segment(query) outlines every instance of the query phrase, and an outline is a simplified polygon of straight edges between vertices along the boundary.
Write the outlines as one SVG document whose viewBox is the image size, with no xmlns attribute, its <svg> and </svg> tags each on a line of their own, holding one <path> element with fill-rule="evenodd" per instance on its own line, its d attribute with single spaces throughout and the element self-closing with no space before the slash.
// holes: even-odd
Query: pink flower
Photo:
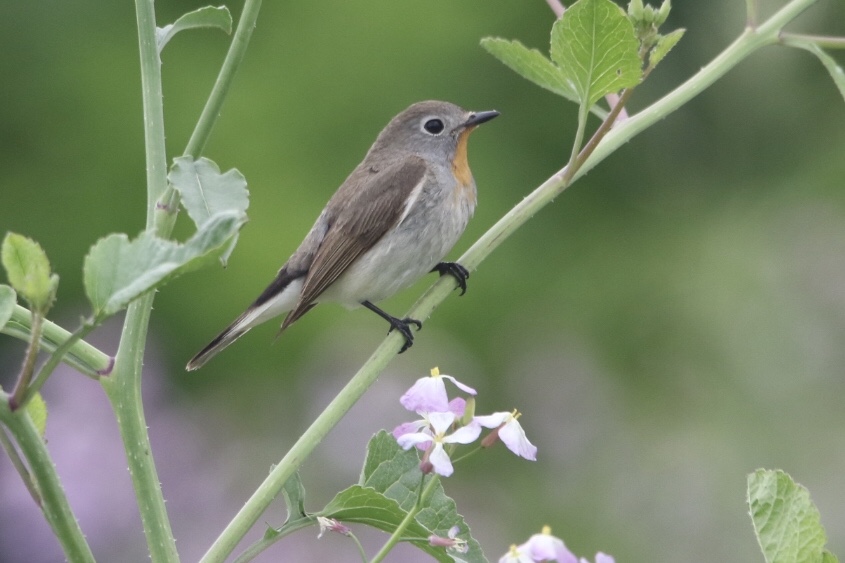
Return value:
<svg viewBox="0 0 845 563">
<path fill-rule="evenodd" d="M 472 420 L 487 428 L 495 428 L 494 432 L 483 440 L 482 445 L 489 446 L 495 441 L 495 436 L 499 437 L 506 446 L 515 454 L 528 460 L 536 460 L 537 448 L 528 439 L 517 419 L 522 415 L 514 409 L 513 413 L 505 412 L 499 412 L 485 416 L 477 416 Z"/>
<path fill-rule="evenodd" d="M 469 550 L 467 540 L 456 538 L 461 529 L 457 525 L 450 528 L 448 532 L 448 537 L 444 538 L 439 536 L 433 535 L 429 536 L 429 544 L 436 547 L 444 547 L 448 550 L 450 549 L 458 553 L 465 553 Z"/>
<path fill-rule="evenodd" d="M 475 395 L 476 391 L 470 387 L 458 381 L 452 376 L 440 374 L 439 370 L 436 366 L 431 371 L 430 377 L 423 377 L 416 381 L 412 386 L 400 399 L 400 403 L 408 410 L 419 413 L 430 412 L 444 412 L 450 410 L 450 405 L 446 391 L 444 379 L 448 379 L 461 390 L 471 395 Z"/>
<path fill-rule="evenodd" d="M 326 531 L 335 532 L 344 535 L 350 535 L 351 529 L 333 518 L 326 518 L 318 515 L 317 520 L 319 525 L 320 531 L 318 535 L 318 539 L 321 538 Z"/>
<path fill-rule="evenodd" d="M 549 561 L 560 563 L 579 563 L 578 559 L 567 548 L 561 539 L 551 535 L 551 531 L 548 526 L 544 526 L 541 533 L 532 535 L 527 542 L 519 546 L 512 545 L 509 552 L 499 559 L 499 563 L 537 563 Z M 614 563 L 612 562 L 602 562 L 597 559 L 597 563 Z"/>
<path fill-rule="evenodd" d="M 457 429 L 450 434 L 446 434 L 456 419 L 455 413 L 449 412 L 430 412 L 427 417 L 430 426 L 419 431 L 406 433 L 397 437 L 397 442 L 403 449 L 407 450 L 419 444 L 429 443 L 427 459 L 437 474 L 447 477 L 453 473 L 453 467 L 448 454 L 444 448 L 444 444 L 460 443 L 467 444 L 476 440 L 480 435 L 481 427 L 474 423 Z"/>
</svg>

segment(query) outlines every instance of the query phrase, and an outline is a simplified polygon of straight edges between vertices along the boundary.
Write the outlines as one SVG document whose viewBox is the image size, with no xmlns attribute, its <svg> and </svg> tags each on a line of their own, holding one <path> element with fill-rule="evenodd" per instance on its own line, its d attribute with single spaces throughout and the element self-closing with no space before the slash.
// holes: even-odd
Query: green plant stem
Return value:
<svg viewBox="0 0 845 563">
<path fill-rule="evenodd" d="M 270 504 L 292 474 L 341 418 L 372 384 L 400 348 L 402 337 L 395 331 L 386 337 L 366 362 L 279 462 L 235 516 L 202 558 L 204 563 L 223 562 Z M 570 179 L 574 181 L 594 167 L 622 145 L 644 130 L 658 122 L 690 100 L 758 49 L 777 42 L 780 29 L 818 0 L 792 0 L 757 29 L 748 29 L 718 56 L 683 84 L 638 114 L 614 125 Z M 475 270 L 480 262 L 529 219 L 559 195 L 571 182 L 567 180 L 567 169 L 563 168 L 549 178 L 513 208 L 475 242 L 458 261 L 470 271 Z M 425 320 L 456 286 L 457 281 L 445 275 L 434 283 L 417 301 L 408 312 L 407 317 Z"/>
<path fill-rule="evenodd" d="M 262 0 L 246 0 L 241 15 L 238 25 L 232 38 L 232 44 L 225 58 L 213 88 L 199 119 L 184 151 L 185 155 L 196 157 L 202 153 L 210 135 L 238 69 L 244 57 L 256 23 Z"/>
<path fill-rule="evenodd" d="M 759 0 L 746 0 L 746 26 L 751 28 L 755 27 L 758 19 L 759 9 Z"/>
<path fill-rule="evenodd" d="M 31 315 L 32 319 L 30 340 L 25 355 L 21 371 L 12 396 L 9 401 L 9 406 L 13 411 L 23 404 L 23 399 L 28 387 L 34 371 L 35 362 L 37 357 L 40 346 L 41 335 L 44 317 L 42 312 L 37 310 L 33 309 Z"/>
<path fill-rule="evenodd" d="M 5 431 L 0 425 L 0 445 L 7 454 L 15 469 L 18 473 L 31 496 L 37 505 L 41 508 L 42 502 L 41 498 L 29 472 L 19 454 L 17 450 Z"/>
<path fill-rule="evenodd" d="M 108 374 L 111 369 L 113 358 L 83 340 L 78 340 L 71 345 L 61 360 L 84 374 L 94 378 Z M 17 304 L 13 311 L 12 317 L 0 332 L 28 342 L 31 338 L 32 330 L 31 315 L 29 310 Z M 57 324 L 45 319 L 42 324 L 41 345 L 42 350 L 53 353 L 73 335 Z"/>
<path fill-rule="evenodd" d="M 183 154 L 196 158 L 202 153 L 233 82 L 237 71 L 244 57 L 255 26 L 262 0 L 246 0 L 229 49 L 214 85 Z M 179 194 L 169 185 L 157 205 L 156 224 L 157 232 L 169 234 L 173 228 L 179 203 Z"/>
<path fill-rule="evenodd" d="M 150 292 L 130 304 L 125 319 L 112 377 L 100 379 L 115 414 L 126 452 L 129 469 L 152 562 L 177 562 L 179 558 L 171 528 L 151 451 L 141 396 L 142 362 L 154 292 Z M 156 25 L 153 0 L 135 0 L 139 42 L 147 175 L 147 202 L 146 223 L 148 231 L 154 229 L 156 220 L 156 203 L 167 189 L 167 174 L 160 61 L 155 36 Z"/>
<path fill-rule="evenodd" d="M 179 560 L 153 457 L 142 404 L 141 388 L 142 362 L 148 325 L 154 293 L 150 292 L 132 303 L 128 307 L 112 377 L 99 379 L 114 410 L 127 456 L 129 470 L 152 562 L 175 562 Z"/>
<path fill-rule="evenodd" d="M 151 230 L 154 226 L 155 208 L 156 204 L 167 189 L 167 164 L 166 155 L 161 64 L 156 42 L 154 0 L 135 0 L 138 31 L 141 74 L 147 181 L 147 198 L 146 229 Z"/>
<path fill-rule="evenodd" d="M 233 563 L 247 563 L 253 560 L 264 551 L 277 542 L 289 535 L 301 529 L 313 526 L 317 519 L 313 516 L 306 516 L 286 523 L 271 537 L 266 537 L 259 540 L 249 547 L 234 560 Z"/>
<path fill-rule="evenodd" d="M 94 562 L 94 557 L 72 512 L 45 444 L 25 408 L 14 412 L 8 408 L 9 395 L 0 391 L 0 419 L 10 431 L 19 447 L 30 469 L 30 473 L 40 494 L 42 512 L 60 543 L 68 561 L 77 562 Z"/>
<path fill-rule="evenodd" d="M 60 345 L 56 348 L 42 367 L 41 367 L 31 385 L 29 385 L 22 397 L 20 405 L 24 405 L 38 392 L 69 350 L 79 341 L 97 326 L 89 322 L 85 322 Z"/>
<path fill-rule="evenodd" d="M 362 562 L 366 563 L 367 559 L 365 550 L 364 550 L 363 546 L 354 533 L 350 532 L 347 535 L 355 544 L 357 548 L 362 561 Z"/>
<path fill-rule="evenodd" d="M 812 43 L 822 48 L 829 49 L 845 49 L 845 37 L 839 37 L 823 36 L 787 33 L 781 33 L 781 39 L 782 43 L 789 45 L 794 42 L 803 43 L 807 42 Z"/>
<path fill-rule="evenodd" d="M 402 538 L 407 528 L 414 520 L 419 512 L 425 504 L 439 481 L 439 477 L 436 473 L 432 475 L 415 504 L 409 511 L 376 555 L 371 559 L 370 563 L 380 563 Z"/>
<path fill-rule="evenodd" d="M 157 562 L 179 561 L 178 555 L 153 458 L 142 404 L 141 383 L 143 356 L 154 295 L 150 292 L 132 303 L 127 311 L 112 377 L 100 379 L 116 415 L 129 464 L 129 468 L 152 561 Z M 179 204 L 174 197 L 167 197 L 168 190 L 160 61 L 155 38 L 155 16 L 153 0 L 136 0 L 136 10 L 141 66 L 147 172 L 147 227 L 163 238 L 169 237 L 175 224 L 175 210 L 168 206 L 163 212 L 158 209 L 161 202 L 174 198 L 173 205 Z M 254 24 L 260 0 L 248 0 L 227 57 L 226 72 L 221 72 L 212 94 L 214 102 L 205 110 L 189 145 L 190 154 L 198 153 L 204 146 L 243 54 Z"/>
</svg>

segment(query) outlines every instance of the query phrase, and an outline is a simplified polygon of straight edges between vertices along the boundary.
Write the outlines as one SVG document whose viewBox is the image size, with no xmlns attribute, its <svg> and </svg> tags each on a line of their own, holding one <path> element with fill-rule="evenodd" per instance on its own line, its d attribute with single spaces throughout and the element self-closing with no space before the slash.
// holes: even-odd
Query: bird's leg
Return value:
<svg viewBox="0 0 845 563">
<path fill-rule="evenodd" d="M 410 328 L 411 323 L 415 325 L 419 331 L 422 327 L 422 323 L 416 319 L 408 318 L 400 319 L 392 316 L 381 309 L 369 301 L 364 300 L 361 304 L 370 310 L 374 312 L 389 322 L 391 326 L 389 332 L 395 329 L 399 331 L 405 339 L 405 343 L 399 352 L 400 354 L 412 346 L 414 338 Z"/>
<path fill-rule="evenodd" d="M 460 296 L 466 292 L 467 287 L 466 280 L 470 277 L 470 272 L 462 265 L 456 262 L 439 262 L 430 272 L 437 272 L 442 276 L 447 274 L 453 276 L 458 281 L 458 286 L 461 290 Z"/>
</svg>

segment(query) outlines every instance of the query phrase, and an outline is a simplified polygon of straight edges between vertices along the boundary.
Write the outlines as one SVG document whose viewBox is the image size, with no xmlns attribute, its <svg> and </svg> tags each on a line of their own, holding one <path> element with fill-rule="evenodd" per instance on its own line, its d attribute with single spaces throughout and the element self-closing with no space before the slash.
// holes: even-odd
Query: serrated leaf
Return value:
<svg viewBox="0 0 845 563">
<path fill-rule="evenodd" d="M 405 451 L 400 448 L 392 435 L 382 430 L 371 439 L 367 449 L 367 455 L 359 483 L 363 487 L 370 487 L 387 498 L 395 500 L 403 511 L 409 511 L 416 503 L 421 474 L 419 467 L 419 458 L 415 450 Z M 458 526 L 460 537 L 468 540 L 468 552 L 460 554 L 447 551 L 448 561 L 487 562 L 478 542 L 470 536 L 470 530 L 464 519 L 457 512 L 455 502 L 445 494 L 442 484 L 438 483 L 428 501 L 416 517 L 417 522 L 429 530 L 429 534 L 445 537 L 453 526 Z M 426 542 L 412 542 L 418 547 L 427 551 L 432 547 Z M 443 553 L 443 548 L 436 548 L 439 553 Z"/>
<path fill-rule="evenodd" d="M 622 9 L 610 0 L 579 0 L 566 11 L 563 17 L 554 23 L 551 36 L 551 58 L 563 72 L 566 79 L 571 82 L 581 104 L 590 107 L 604 96 L 638 84 L 642 75 L 641 62 L 637 52 L 639 47 L 631 22 Z"/>
<path fill-rule="evenodd" d="M 552 92 L 577 103 L 578 98 L 573 86 L 567 82 L 560 69 L 538 50 L 528 48 L 518 41 L 498 38 L 483 38 L 481 42 L 482 47 L 503 63 L 526 79 Z"/>
<path fill-rule="evenodd" d="M 224 212 L 214 216 L 192 237 L 184 244 L 158 238 L 149 232 L 144 232 L 131 242 L 125 234 L 113 234 L 99 240 L 91 249 L 85 259 L 84 268 L 84 286 L 96 318 L 100 320 L 123 309 L 134 299 L 178 275 L 196 269 L 217 258 L 226 248 L 245 220 L 244 215 L 233 212 Z"/>
<path fill-rule="evenodd" d="M 298 519 L 306 516 L 304 504 L 306 492 L 298 470 L 284 483 L 282 491 L 288 514 L 288 521 Z"/>
<path fill-rule="evenodd" d="M 650 52 L 649 57 L 649 64 L 652 69 L 657 66 L 674 46 L 678 43 L 685 33 L 686 29 L 680 28 L 668 34 L 661 36 L 657 43 Z"/>
<path fill-rule="evenodd" d="M 47 407 L 40 393 L 35 393 L 26 404 L 25 408 L 40 436 L 43 438 L 46 431 L 47 415 Z"/>
<path fill-rule="evenodd" d="M 779 470 L 775 471 L 759 469 L 748 476 L 747 493 L 747 502 L 757 538 L 767 563 L 821 562 L 827 537 L 820 521 L 819 512 L 811 500 L 807 489 L 795 483 L 789 475 Z"/>
<path fill-rule="evenodd" d="M 49 262 L 46 254 L 38 243 L 24 236 L 9 232 L 2 242 L 2 262 L 7 274 L 11 286 L 35 308 L 44 313 L 52 303 L 58 283 L 58 276 L 51 275 Z"/>
<path fill-rule="evenodd" d="M 249 204 L 249 195 L 245 178 L 236 168 L 221 174 L 218 165 L 205 157 L 195 160 L 189 156 L 175 158 L 168 176 L 169 183 L 180 193 L 182 204 L 199 230 L 215 214 L 226 211 L 234 211 L 245 214 Z M 236 242 L 236 237 L 220 258 L 224 266 Z"/>
<path fill-rule="evenodd" d="M 841 95 L 845 98 L 845 71 L 837 64 L 836 60 L 815 43 L 810 41 L 802 40 L 790 39 L 787 45 L 804 49 L 812 53 L 818 58 L 828 71 L 835 84 L 839 90 Z"/>
<path fill-rule="evenodd" d="M 188 29 L 203 28 L 218 28 L 222 30 L 227 34 L 231 34 L 232 28 L 232 18 L 228 9 L 224 6 L 217 7 L 207 6 L 185 14 L 180 17 L 172 24 L 168 24 L 161 28 L 156 28 L 156 39 L 158 52 L 160 53 L 169 40 L 177 33 Z"/>
<path fill-rule="evenodd" d="M 16 292 L 9 286 L 0 284 L 0 329 L 2 329 L 11 318 L 16 304 Z"/>
</svg>

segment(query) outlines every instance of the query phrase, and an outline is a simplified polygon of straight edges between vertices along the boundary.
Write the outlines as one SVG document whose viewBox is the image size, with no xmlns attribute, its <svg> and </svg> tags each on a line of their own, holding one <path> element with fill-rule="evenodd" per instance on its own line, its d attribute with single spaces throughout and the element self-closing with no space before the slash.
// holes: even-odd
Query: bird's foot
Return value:
<svg viewBox="0 0 845 563">
<path fill-rule="evenodd" d="M 414 338 L 409 325 L 416 325 L 418 331 L 422 328 L 422 323 L 416 319 L 408 318 L 399 319 L 392 316 L 388 321 L 392 325 L 388 333 L 392 332 L 395 329 L 399 331 L 405 339 L 405 343 L 399 351 L 398 353 L 401 354 L 413 345 Z"/>
<path fill-rule="evenodd" d="M 462 265 L 456 262 L 439 262 L 430 272 L 438 272 L 441 276 L 446 275 L 451 275 L 457 280 L 458 286 L 461 290 L 461 297 L 466 291 L 467 287 L 466 280 L 470 277 L 470 272 Z"/>
<path fill-rule="evenodd" d="M 414 336 L 409 325 L 416 325 L 418 331 L 422 328 L 422 323 L 418 320 L 406 317 L 402 319 L 392 316 L 368 301 L 363 301 L 362 305 L 374 312 L 386 320 L 391 326 L 389 333 L 396 329 L 405 339 L 405 343 L 398 353 L 401 354 L 413 345 Z"/>
</svg>

